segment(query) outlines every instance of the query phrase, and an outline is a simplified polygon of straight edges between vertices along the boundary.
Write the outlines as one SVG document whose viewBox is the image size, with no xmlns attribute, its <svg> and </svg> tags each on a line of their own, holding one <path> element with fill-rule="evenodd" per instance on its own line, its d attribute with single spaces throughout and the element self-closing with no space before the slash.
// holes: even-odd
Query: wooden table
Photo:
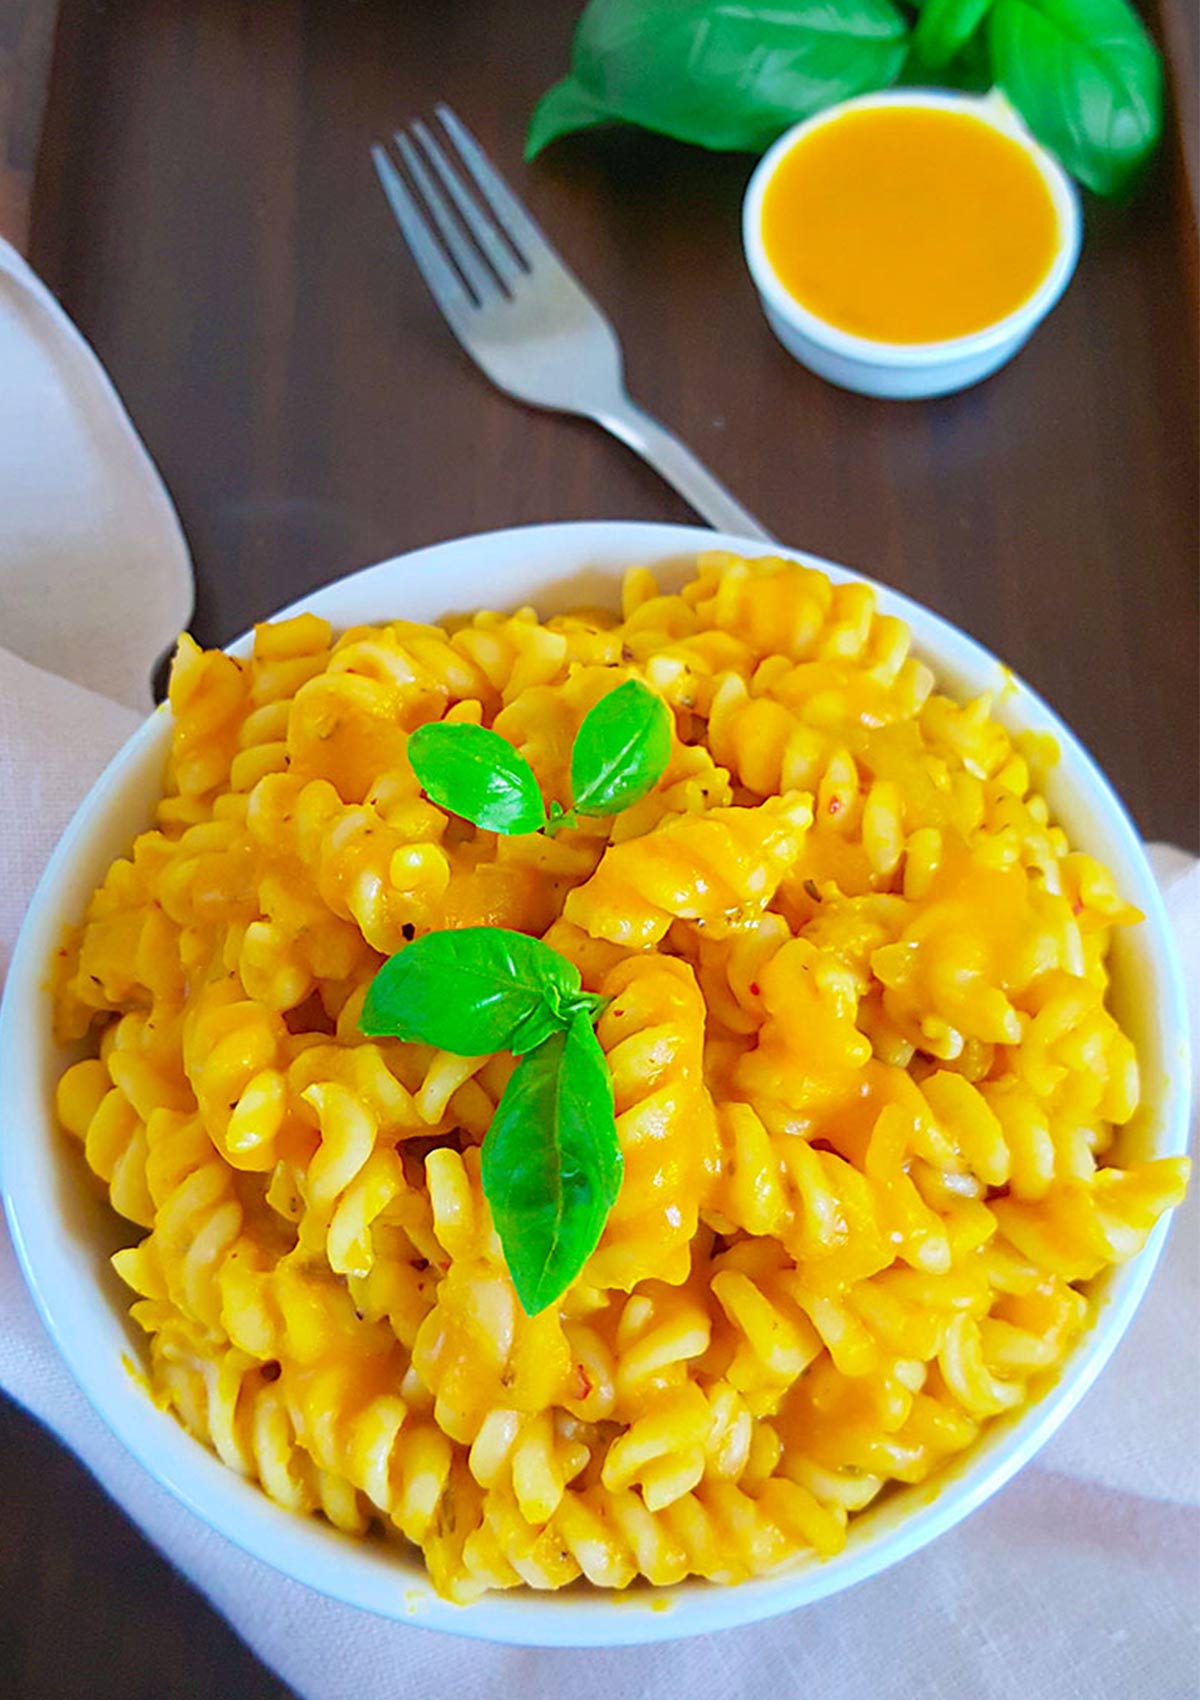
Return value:
<svg viewBox="0 0 1200 1700">
<path fill-rule="evenodd" d="M 689 518 L 654 476 L 593 428 L 526 412 L 490 390 L 452 343 L 409 263 L 366 161 L 369 140 L 445 95 L 472 124 L 620 327 L 635 395 L 672 424 L 777 534 L 900 586 L 978 635 L 1054 702 L 1107 767 L 1146 834 L 1195 844 L 1197 835 L 1195 204 L 1171 145 L 1143 197 L 1126 209 L 1092 208 L 1078 280 L 1025 356 L 977 391 L 929 405 L 881 404 L 833 391 L 789 362 L 762 323 L 739 253 L 736 211 L 750 165 L 627 133 L 576 138 L 528 171 L 519 159 L 530 104 L 565 63 L 575 5 L 550 0 L 63 0 L 55 38 L 53 0 L 0 0 L 0 228 L 20 242 L 104 360 L 175 497 L 197 562 L 197 636 L 218 642 L 314 584 L 409 546 L 476 529 L 559 517 Z M 0 1491 L 8 1515 L 0 1555 L 0 1665 L 19 1700 L 283 1694 L 55 1445 L 12 1409 L 0 1414 Z M 1182 0 L 1165 13 L 1192 111 L 1192 16 Z"/>
</svg>

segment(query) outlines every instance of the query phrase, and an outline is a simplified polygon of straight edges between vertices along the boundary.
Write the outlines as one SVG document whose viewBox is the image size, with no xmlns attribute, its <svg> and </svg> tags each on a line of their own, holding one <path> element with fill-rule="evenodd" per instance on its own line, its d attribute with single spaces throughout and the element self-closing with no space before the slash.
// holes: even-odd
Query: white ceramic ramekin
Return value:
<svg viewBox="0 0 1200 1700">
<path fill-rule="evenodd" d="M 745 256 L 767 318 L 780 341 L 806 367 L 840 387 L 878 397 L 910 399 L 940 395 L 968 387 L 993 373 L 1019 350 L 1061 296 L 1074 272 L 1081 243 L 1080 201 L 1073 182 L 1053 158 L 1039 146 L 1001 95 L 978 96 L 920 89 L 896 89 L 859 97 L 830 108 L 786 132 L 763 157 L 750 180 L 744 201 L 742 233 Z M 803 306 L 782 284 L 768 257 L 762 237 L 762 202 L 768 184 L 784 157 L 814 133 L 849 112 L 882 106 L 899 106 L 964 112 L 989 124 L 1020 145 L 1036 165 L 1052 197 L 1058 218 L 1059 240 L 1052 266 L 1033 295 L 1005 319 L 967 336 L 921 344 L 887 343 L 860 337 L 829 324 Z"/>
<path fill-rule="evenodd" d="M 17 1253 L 44 1321 L 78 1383 L 106 1423 L 146 1469 L 210 1526 L 276 1569 L 329 1595 L 386 1616 L 482 1639 L 530 1645 L 599 1646 L 667 1640 L 765 1619 L 845 1589 L 913 1553 L 985 1501 L 1032 1456 L 1083 1396 L 1117 1344 L 1145 1290 L 1166 1234 L 1162 1223 L 1139 1258 L 1095 1281 L 1093 1319 L 1056 1381 L 1033 1406 L 988 1428 L 979 1444 L 934 1482 L 890 1493 L 855 1521 L 843 1553 L 726 1589 L 695 1582 L 615 1596 L 577 1586 L 557 1596 L 514 1590 L 461 1609 L 437 1597 L 417 1560 L 380 1541 L 352 1541 L 320 1521 L 293 1516 L 223 1465 L 147 1397 L 122 1360 L 141 1361 L 144 1343 L 127 1316 L 129 1295 L 107 1264 L 108 1253 L 138 1237 L 96 1196 L 77 1146 L 54 1123 L 53 1084 L 71 1055 L 52 1041 L 48 973 L 51 954 L 109 864 L 150 820 L 169 742 L 169 717 L 161 708 L 129 741 L 94 786 L 63 836 L 31 903 L 12 962 L 0 1022 L 0 1176 Z M 1000 718 L 1012 728 L 1050 732 L 1062 750 L 1048 799 L 1072 838 L 1111 866 L 1122 891 L 1147 917 L 1115 946 L 1114 1002 L 1141 1055 L 1145 1105 L 1122 1136 L 1122 1158 L 1182 1153 L 1187 1142 L 1189 1073 L 1183 983 L 1157 886 L 1128 816 L 1086 751 L 1040 699 L 970 638 L 903 596 L 878 587 L 879 606 L 910 624 L 918 651 L 956 695 L 997 690 Z M 648 564 L 668 587 L 684 582 L 699 551 L 724 546 L 750 556 L 776 552 L 694 527 L 604 522 L 539 526 L 462 539 L 389 561 L 329 585 L 286 611 L 313 610 L 339 626 L 398 617 L 430 619 L 449 611 L 534 602 L 546 614 L 579 605 L 618 605 L 620 575 L 629 564 Z M 840 582 L 857 575 L 800 555 Z"/>
</svg>

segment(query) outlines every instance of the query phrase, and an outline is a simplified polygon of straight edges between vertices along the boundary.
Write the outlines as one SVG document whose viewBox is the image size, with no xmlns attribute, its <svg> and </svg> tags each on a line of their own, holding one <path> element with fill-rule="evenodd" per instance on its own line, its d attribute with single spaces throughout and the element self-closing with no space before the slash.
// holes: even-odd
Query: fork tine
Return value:
<svg viewBox="0 0 1200 1700">
<path fill-rule="evenodd" d="M 377 144 L 372 146 L 371 155 L 379 179 L 412 256 L 437 303 L 452 325 L 457 327 L 474 306 L 460 279 L 443 254 L 403 180 L 383 148 Z"/>
<path fill-rule="evenodd" d="M 456 222 L 445 199 L 426 167 L 413 143 L 404 132 L 396 131 L 395 141 L 403 159 L 429 209 L 445 247 L 457 265 L 480 307 L 499 294 L 499 286 L 471 242 Z"/>
<path fill-rule="evenodd" d="M 423 121 L 417 120 L 410 125 L 412 132 L 420 143 L 439 178 L 451 197 L 466 226 L 478 244 L 503 284 L 511 288 L 523 273 L 510 246 L 499 236 L 493 223 L 463 186 L 460 176 L 453 169 L 438 141 Z"/>
<path fill-rule="evenodd" d="M 462 159 L 501 227 L 518 252 L 530 267 L 538 260 L 564 265 L 562 260 L 520 201 L 493 166 L 484 151 L 467 128 L 448 105 L 439 102 L 435 111 L 448 135 L 454 142 Z"/>
</svg>

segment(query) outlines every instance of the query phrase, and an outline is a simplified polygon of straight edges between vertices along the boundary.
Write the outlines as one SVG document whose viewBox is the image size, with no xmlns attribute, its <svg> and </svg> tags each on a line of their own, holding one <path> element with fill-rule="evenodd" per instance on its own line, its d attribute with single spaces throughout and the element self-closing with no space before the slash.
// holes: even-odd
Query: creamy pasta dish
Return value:
<svg viewBox="0 0 1200 1700">
<path fill-rule="evenodd" d="M 1046 1386 L 1089 1321 L 1089 1278 L 1134 1254 L 1186 1185 L 1186 1159 L 1116 1165 L 1112 1142 L 1139 1104 L 1138 1058 L 1106 1004 L 1110 934 L 1139 920 L 1101 866 L 1054 826 L 1039 786 L 1053 747 L 998 725 L 989 700 L 951 701 L 869 590 L 792 562 L 707 554 L 680 594 L 663 594 L 645 569 L 626 574 L 621 612 L 480 614 L 442 627 L 395 621 L 337 632 L 312 614 L 261 626 L 246 660 L 180 641 L 170 682 L 173 746 L 155 821 L 110 868 L 56 962 L 58 1034 L 81 1046 L 58 1086 L 58 1115 L 134 1235 L 113 1260 L 148 1340 L 147 1381 L 158 1404 L 284 1508 L 419 1547 L 437 1590 L 464 1604 L 490 1589 L 740 1580 L 841 1548 L 850 1521 L 892 1484 L 921 1482 Z"/>
</svg>

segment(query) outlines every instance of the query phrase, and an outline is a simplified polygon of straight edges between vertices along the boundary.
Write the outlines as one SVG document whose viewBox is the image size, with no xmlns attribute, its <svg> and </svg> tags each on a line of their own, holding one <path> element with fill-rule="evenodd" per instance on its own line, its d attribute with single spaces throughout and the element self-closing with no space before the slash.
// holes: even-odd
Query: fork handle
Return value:
<svg viewBox="0 0 1200 1700">
<path fill-rule="evenodd" d="M 591 417 L 645 460 L 714 530 L 761 542 L 774 542 L 772 536 L 712 475 L 681 440 L 625 396 L 615 403 L 591 412 Z"/>
</svg>

